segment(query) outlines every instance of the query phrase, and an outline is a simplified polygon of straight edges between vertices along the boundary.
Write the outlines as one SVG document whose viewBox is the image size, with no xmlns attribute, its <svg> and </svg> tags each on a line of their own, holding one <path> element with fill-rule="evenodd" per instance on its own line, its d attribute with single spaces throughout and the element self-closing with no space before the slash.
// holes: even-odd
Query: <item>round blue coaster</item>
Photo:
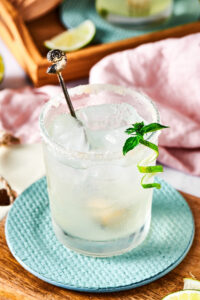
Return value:
<svg viewBox="0 0 200 300">
<path fill-rule="evenodd" d="M 194 222 L 192 214 L 188 205 L 182 196 L 173 188 L 161 179 L 156 180 L 162 184 L 161 190 L 154 190 L 151 228 L 148 237 L 140 246 L 128 253 L 119 256 L 107 258 L 96 258 L 84 256 L 67 249 L 61 244 L 57 240 L 52 229 L 46 185 L 46 180 L 43 178 L 36 182 L 23 192 L 16 200 L 8 215 L 6 222 L 6 239 L 11 252 L 18 262 L 27 270 L 39 278 L 54 285 L 73 290 L 95 292 L 110 292 L 124 290 L 134 288 L 151 282 L 163 276 L 177 266 L 183 259 L 191 247 L 194 235 Z"/>
</svg>

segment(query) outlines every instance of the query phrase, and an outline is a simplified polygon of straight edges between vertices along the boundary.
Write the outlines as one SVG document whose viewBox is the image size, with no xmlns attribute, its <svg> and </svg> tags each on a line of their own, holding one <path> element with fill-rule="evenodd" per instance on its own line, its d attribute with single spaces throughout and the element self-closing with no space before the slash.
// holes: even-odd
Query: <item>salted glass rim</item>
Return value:
<svg viewBox="0 0 200 300">
<path fill-rule="evenodd" d="M 123 157 L 122 151 L 107 151 L 103 152 L 87 151 L 83 152 L 79 151 L 66 149 L 66 148 L 52 139 L 47 130 L 45 124 L 45 119 L 51 107 L 57 108 L 62 102 L 63 105 L 64 98 L 63 94 L 58 94 L 50 99 L 43 107 L 39 118 L 40 132 L 44 142 L 48 144 L 55 152 L 66 156 L 72 159 L 100 160 L 109 159 L 109 160 L 118 159 Z M 160 123 L 160 118 L 158 110 L 155 104 L 150 97 L 145 94 L 139 89 L 116 85 L 110 84 L 88 84 L 86 85 L 80 85 L 76 87 L 70 88 L 68 91 L 71 97 L 83 94 L 91 94 L 99 93 L 103 91 L 113 92 L 117 94 L 122 96 L 126 95 L 137 96 L 142 97 L 142 101 L 146 102 L 150 109 L 152 113 L 153 117 L 153 122 Z M 158 136 L 159 132 L 155 131 L 147 135 L 147 140 L 150 140 L 154 137 Z"/>
</svg>

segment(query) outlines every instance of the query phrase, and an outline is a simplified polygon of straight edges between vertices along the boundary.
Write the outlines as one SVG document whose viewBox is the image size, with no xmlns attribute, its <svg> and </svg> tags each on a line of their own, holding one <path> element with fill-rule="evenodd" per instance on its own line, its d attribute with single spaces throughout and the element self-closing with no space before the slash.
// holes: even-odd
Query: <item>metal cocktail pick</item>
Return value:
<svg viewBox="0 0 200 300">
<path fill-rule="evenodd" d="M 47 69 L 47 73 L 50 74 L 57 74 L 59 81 L 61 86 L 67 103 L 71 116 L 77 119 L 77 117 L 68 92 L 62 76 L 61 72 L 65 67 L 67 63 L 67 59 L 65 53 L 62 51 L 58 49 L 56 49 L 49 51 L 47 54 L 47 59 L 52 63 L 54 63 Z"/>
</svg>

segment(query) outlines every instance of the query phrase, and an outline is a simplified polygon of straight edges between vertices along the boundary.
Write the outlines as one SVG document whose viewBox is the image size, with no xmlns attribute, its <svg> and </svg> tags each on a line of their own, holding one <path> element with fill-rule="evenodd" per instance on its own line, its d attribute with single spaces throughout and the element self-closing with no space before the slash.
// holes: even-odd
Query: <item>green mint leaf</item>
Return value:
<svg viewBox="0 0 200 300">
<path fill-rule="evenodd" d="M 144 127 L 144 122 L 139 122 L 131 125 L 133 126 L 133 127 L 136 133 L 140 133 L 142 128 Z"/>
<path fill-rule="evenodd" d="M 125 133 L 130 134 L 128 135 L 133 134 L 143 136 L 142 129 L 144 126 L 144 122 L 139 122 L 131 125 L 134 127 L 131 127 L 127 129 L 126 129 Z"/>
<path fill-rule="evenodd" d="M 152 132 L 166 128 L 170 128 L 167 126 L 165 126 L 158 123 L 151 123 L 151 124 L 144 126 L 141 130 L 143 135 L 144 134 L 150 132 Z"/>
<path fill-rule="evenodd" d="M 129 151 L 134 149 L 139 143 L 141 138 L 137 136 L 135 137 L 131 137 L 127 139 L 123 147 L 123 155 L 126 155 Z"/>
<path fill-rule="evenodd" d="M 125 133 L 130 134 L 135 133 L 135 129 L 133 128 L 129 128 L 125 130 Z"/>
</svg>

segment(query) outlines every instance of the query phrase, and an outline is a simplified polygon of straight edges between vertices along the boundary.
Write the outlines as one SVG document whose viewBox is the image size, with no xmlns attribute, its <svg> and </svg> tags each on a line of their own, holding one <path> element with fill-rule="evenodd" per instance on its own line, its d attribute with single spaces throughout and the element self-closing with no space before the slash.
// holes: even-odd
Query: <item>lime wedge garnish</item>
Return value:
<svg viewBox="0 0 200 300">
<path fill-rule="evenodd" d="M 87 45 L 91 42 L 95 35 L 96 30 L 95 26 L 92 21 L 88 20 L 86 20 L 76 28 L 70 29 L 58 35 L 52 39 L 50 40 L 45 41 L 44 44 L 47 48 L 52 49 L 59 49 L 63 51 L 69 52 L 77 50 Z"/>
<path fill-rule="evenodd" d="M 171 294 L 163 298 L 162 300 L 200 300 L 200 291 L 192 290 L 186 290 L 182 291 L 179 291 Z"/>
<path fill-rule="evenodd" d="M 200 290 L 200 281 L 192 278 L 184 278 L 184 290 Z"/>
<path fill-rule="evenodd" d="M 3 60 L 0 54 L 0 83 L 3 79 L 4 75 L 4 65 Z"/>
</svg>

